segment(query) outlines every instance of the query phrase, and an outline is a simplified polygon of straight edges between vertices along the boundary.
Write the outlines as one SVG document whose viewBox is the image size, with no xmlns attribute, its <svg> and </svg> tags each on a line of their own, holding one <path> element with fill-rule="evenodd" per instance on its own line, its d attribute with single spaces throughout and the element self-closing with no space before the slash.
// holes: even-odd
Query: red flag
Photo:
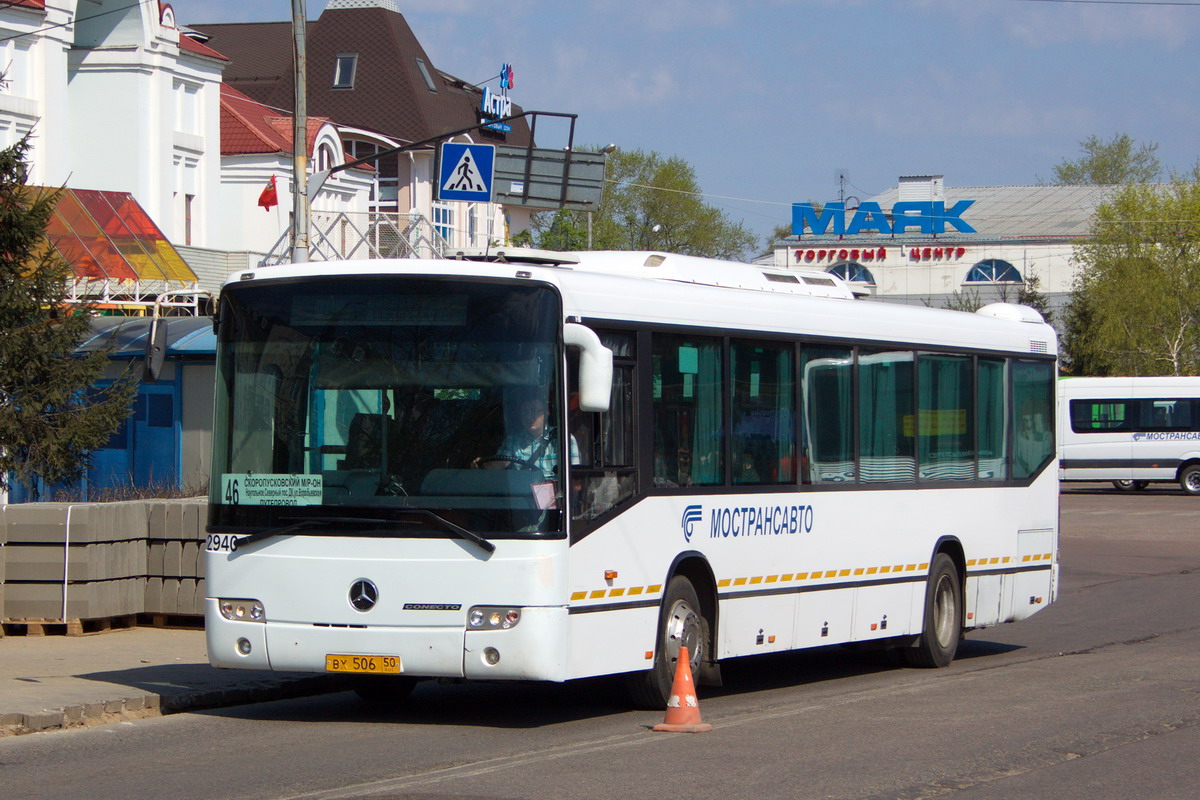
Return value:
<svg viewBox="0 0 1200 800">
<path fill-rule="evenodd" d="M 278 205 L 278 201 L 276 187 L 276 180 L 274 175 L 272 175 L 267 185 L 261 193 L 257 204 L 269 212 L 273 206 Z"/>
</svg>

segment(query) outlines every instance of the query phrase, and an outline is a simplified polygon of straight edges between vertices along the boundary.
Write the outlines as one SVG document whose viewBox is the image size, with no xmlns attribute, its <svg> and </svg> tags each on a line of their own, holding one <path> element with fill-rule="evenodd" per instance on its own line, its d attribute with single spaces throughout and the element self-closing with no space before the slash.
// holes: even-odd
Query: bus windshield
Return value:
<svg viewBox="0 0 1200 800">
<path fill-rule="evenodd" d="M 222 296 L 210 524 L 238 528 L 288 525 L 300 519 L 344 522 L 348 517 L 401 523 L 375 527 L 389 535 L 444 535 L 448 524 L 479 534 L 554 534 L 563 531 L 563 432 L 560 420 L 561 305 L 556 291 L 540 283 L 360 276 L 317 278 L 228 286 Z"/>
</svg>

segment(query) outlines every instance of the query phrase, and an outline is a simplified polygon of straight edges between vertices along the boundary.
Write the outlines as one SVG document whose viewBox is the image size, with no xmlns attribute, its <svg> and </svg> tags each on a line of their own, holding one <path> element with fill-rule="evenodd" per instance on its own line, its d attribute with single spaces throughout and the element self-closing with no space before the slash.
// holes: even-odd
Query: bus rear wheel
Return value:
<svg viewBox="0 0 1200 800">
<path fill-rule="evenodd" d="M 1135 490 L 1140 491 L 1146 489 L 1150 481 L 1140 480 L 1115 480 L 1111 482 L 1116 490 L 1127 491 Z"/>
<path fill-rule="evenodd" d="M 931 668 L 947 667 L 954 658 L 962 633 L 962 588 L 957 568 L 953 560 L 946 554 L 938 553 L 932 561 L 926 590 L 923 630 L 914 646 L 904 651 L 906 661 L 912 666 Z"/>
<path fill-rule="evenodd" d="M 1193 464 L 1184 468 L 1180 475 L 1179 481 L 1182 489 L 1187 494 L 1195 496 L 1200 494 L 1200 465 Z"/>
<path fill-rule="evenodd" d="M 686 646 L 693 677 L 697 674 L 701 660 L 708 658 L 709 625 L 702 615 L 699 600 L 694 587 L 687 577 L 676 575 L 668 584 L 661 608 L 653 666 L 648 671 L 631 673 L 627 677 L 627 689 L 631 699 L 637 707 L 647 709 L 664 709 L 669 699 L 681 648 Z"/>
</svg>

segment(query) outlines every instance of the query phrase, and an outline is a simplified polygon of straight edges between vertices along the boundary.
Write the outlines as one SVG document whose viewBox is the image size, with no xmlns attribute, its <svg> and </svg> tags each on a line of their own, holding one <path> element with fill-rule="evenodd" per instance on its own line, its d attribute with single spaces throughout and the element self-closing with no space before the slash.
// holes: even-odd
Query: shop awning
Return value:
<svg viewBox="0 0 1200 800">
<path fill-rule="evenodd" d="M 99 281 L 148 283 L 161 282 L 179 286 L 197 283 L 197 277 L 130 193 L 66 188 L 62 190 L 54 214 L 47 227 L 47 237 L 52 245 L 71 267 L 78 281 Z"/>
</svg>

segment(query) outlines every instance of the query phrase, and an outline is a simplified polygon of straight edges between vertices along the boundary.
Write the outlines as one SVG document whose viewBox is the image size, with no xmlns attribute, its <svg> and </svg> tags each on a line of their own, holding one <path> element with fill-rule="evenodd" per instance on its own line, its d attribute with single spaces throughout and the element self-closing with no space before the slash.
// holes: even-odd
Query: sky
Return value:
<svg viewBox="0 0 1200 800">
<path fill-rule="evenodd" d="M 1155 143 L 1164 170 L 1189 171 L 1200 157 L 1199 0 L 607 0 L 398 0 L 398 6 L 437 69 L 481 85 L 509 62 L 515 71 L 511 99 L 526 110 L 578 113 L 575 145 L 607 145 L 683 158 L 694 168 L 704 198 L 765 241 L 776 226 L 790 223 L 792 202 L 835 202 L 840 193 L 864 199 L 897 185 L 899 175 L 943 174 L 947 189 L 1052 182 L 1055 164 L 1079 158 L 1083 139 L 1128 134 L 1141 144 Z M 289 20 L 291 0 L 171 0 L 180 24 Z M 567 137 L 544 120 L 538 127 L 539 145 L 560 146 Z M 318 18 L 326 0 L 307 0 L 308 19 Z"/>
</svg>

